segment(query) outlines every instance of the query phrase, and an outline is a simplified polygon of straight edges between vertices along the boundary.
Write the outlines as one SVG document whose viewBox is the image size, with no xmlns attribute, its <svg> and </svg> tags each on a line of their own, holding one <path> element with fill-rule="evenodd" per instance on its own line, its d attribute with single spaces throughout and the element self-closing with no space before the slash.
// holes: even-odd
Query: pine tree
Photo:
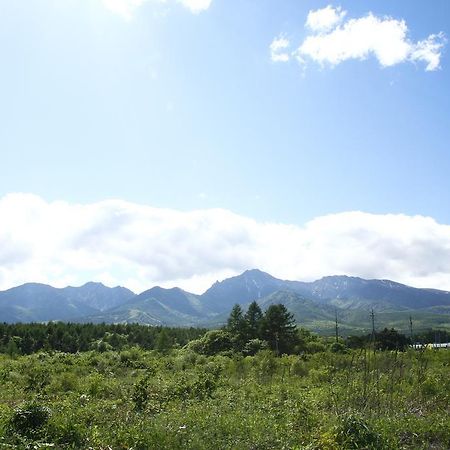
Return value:
<svg viewBox="0 0 450 450">
<path fill-rule="evenodd" d="M 162 328 L 158 335 L 157 336 L 155 342 L 155 350 L 166 355 L 169 351 L 173 346 L 173 341 L 166 328 Z"/>
<path fill-rule="evenodd" d="M 256 301 L 253 301 L 249 306 L 244 318 L 247 324 L 247 340 L 255 339 L 260 338 L 260 334 L 262 321 L 263 317 L 263 313 L 260 307 Z"/>
<path fill-rule="evenodd" d="M 293 353 L 297 339 L 297 328 L 292 314 L 287 310 L 285 306 L 281 304 L 272 305 L 267 309 L 262 322 L 262 338 L 268 342 L 271 349 L 275 351 L 279 355 L 285 353 Z"/>
<path fill-rule="evenodd" d="M 239 333 L 242 329 L 244 320 L 243 313 L 241 306 L 239 304 L 235 304 L 232 309 L 230 313 L 230 315 L 227 321 L 227 330 L 234 334 Z"/>
<path fill-rule="evenodd" d="M 240 305 L 235 304 L 232 309 L 229 316 L 226 329 L 231 334 L 233 341 L 235 350 L 241 351 L 246 342 L 247 334 L 247 325 L 244 316 L 243 311 Z"/>
</svg>

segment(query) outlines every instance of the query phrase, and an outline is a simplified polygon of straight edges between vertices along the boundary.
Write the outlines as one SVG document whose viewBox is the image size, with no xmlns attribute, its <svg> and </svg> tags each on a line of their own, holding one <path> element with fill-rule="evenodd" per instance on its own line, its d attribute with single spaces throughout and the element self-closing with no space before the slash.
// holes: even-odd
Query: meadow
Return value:
<svg viewBox="0 0 450 450">
<path fill-rule="evenodd" d="M 369 348 L 351 349 L 325 341 L 312 340 L 301 354 L 276 356 L 272 350 L 261 350 L 251 357 L 238 352 L 226 351 L 209 356 L 194 351 L 195 345 L 159 350 L 147 350 L 137 346 L 125 346 L 119 350 L 104 349 L 73 353 L 50 350 L 24 355 L 0 354 L 0 448 L 120 449 L 325 449 L 450 449 L 450 350 L 380 351 Z"/>
</svg>

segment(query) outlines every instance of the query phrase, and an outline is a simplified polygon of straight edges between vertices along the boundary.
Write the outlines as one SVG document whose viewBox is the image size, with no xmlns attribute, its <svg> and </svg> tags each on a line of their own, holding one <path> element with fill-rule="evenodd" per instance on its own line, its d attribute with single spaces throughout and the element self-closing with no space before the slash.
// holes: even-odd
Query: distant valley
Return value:
<svg viewBox="0 0 450 450">
<path fill-rule="evenodd" d="M 450 293 L 446 291 L 414 288 L 388 280 L 367 280 L 355 277 L 341 276 L 329 276 L 313 282 L 281 280 L 254 268 L 236 276 L 214 284 L 201 295 L 196 295 L 177 288 L 166 289 L 159 287 L 154 287 L 137 295 L 128 289 L 121 287 L 109 288 L 100 283 L 91 282 L 79 287 L 55 288 L 44 284 L 30 283 L 0 292 L 0 321 L 10 323 L 60 321 L 105 323 L 137 323 L 155 326 L 183 326 L 219 327 L 224 324 L 233 305 L 237 303 L 245 307 L 255 299 L 263 309 L 272 304 L 282 303 L 293 313 L 298 324 L 321 333 L 333 333 L 337 314 L 341 334 L 364 333 L 371 329 L 369 311 L 374 308 L 377 328 L 394 327 L 403 331 L 407 331 L 410 315 L 417 329 L 432 328 L 450 328 Z"/>
</svg>

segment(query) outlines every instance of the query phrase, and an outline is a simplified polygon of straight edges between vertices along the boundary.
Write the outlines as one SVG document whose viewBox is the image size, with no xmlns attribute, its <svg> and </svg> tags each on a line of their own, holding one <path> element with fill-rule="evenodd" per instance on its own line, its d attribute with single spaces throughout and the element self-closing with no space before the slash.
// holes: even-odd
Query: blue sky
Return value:
<svg viewBox="0 0 450 450">
<path fill-rule="evenodd" d="M 12 193 L 29 193 L 51 206 L 56 200 L 72 205 L 94 205 L 109 199 L 182 213 L 221 208 L 253 221 L 303 228 L 319 217 L 357 211 L 377 217 L 398 215 L 430 217 L 447 239 L 450 221 L 449 156 L 450 128 L 449 123 L 450 87 L 448 46 L 450 7 L 448 0 L 422 1 L 374 1 L 162 0 L 29 0 L 25 2 L 0 0 L 0 158 L 0 197 L 10 199 L 3 203 L 25 209 L 22 195 L 11 201 Z M 147 282 L 176 283 L 197 287 L 200 272 L 208 274 L 207 280 L 234 273 L 250 264 L 261 266 L 257 257 L 246 258 L 234 253 L 235 261 L 198 266 L 188 273 L 165 275 L 155 270 L 148 272 L 144 263 L 139 283 L 130 274 L 130 267 L 85 272 L 68 268 L 66 273 L 58 275 L 53 268 L 43 272 L 0 258 L 0 287 L 34 279 L 55 283 L 82 282 L 93 276 L 114 283 L 132 283 L 138 289 Z M 360 271 L 343 266 L 329 267 L 310 273 L 283 268 L 281 262 L 270 270 L 297 278 L 319 276 L 329 270 L 367 276 L 401 277 L 408 282 L 448 288 L 450 243 L 440 241 L 432 243 L 444 251 L 439 267 L 431 274 L 414 275 L 413 262 L 406 254 L 396 260 L 408 260 L 408 270 Z M 330 35 L 337 29 L 350 31 L 350 22 L 370 16 L 375 24 L 366 49 L 342 49 L 319 60 L 316 53 L 298 50 L 308 37 Z M 328 29 L 306 26 L 309 14 L 328 7 L 341 18 Z M 377 29 L 391 19 L 394 34 L 403 22 L 407 29 L 404 40 L 393 42 L 377 37 Z M 270 50 L 272 42 L 284 40 L 289 61 L 275 61 Z M 16 253 L 10 230 L 2 229 L 12 255 Z M 386 62 L 396 44 L 408 48 Z M 43 255 L 33 255 L 33 268 Z M 429 71 L 432 55 L 439 60 Z M 16 275 L 27 267 L 29 277 Z M 18 237 L 13 241 L 27 247 Z"/>
</svg>

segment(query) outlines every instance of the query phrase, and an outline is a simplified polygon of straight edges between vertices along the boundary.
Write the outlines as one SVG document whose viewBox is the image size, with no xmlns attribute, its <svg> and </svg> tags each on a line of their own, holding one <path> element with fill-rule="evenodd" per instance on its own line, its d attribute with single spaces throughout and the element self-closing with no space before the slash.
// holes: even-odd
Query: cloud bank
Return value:
<svg viewBox="0 0 450 450">
<path fill-rule="evenodd" d="M 440 224 L 430 217 L 398 215 L 377 215 L 360 212 L 346 212 L 319 217 L 302 226 L 276 223 L 264 223 L 220 209 L 201 210 L 186 212 L 135 204 L 119 200 L 111 200 L 85 205 L 62 202 L 47 202 L 32 194 L 9 194 L 0 199 L 0 290 L 31 281 L 48 283 L 56 286 L 79 285 L 89 280 L 101 281 L 110 286 L 123 285 L 139 292 L 156 284 L 168 287 L 176 285 L 199 293 L 216 280 L 237 274 L 248 268 L 259 268 L 283 279 L 310 280 L 333 274 L 344 274 L 369 278 L 386 278 L 421 287 L 432 287 L 450 290 L 450 225 Z"/>
<path fill-rule="evenodd" d="M 287 51 L 291 44 L 285 37 L 281 49 L 276 47 L 280 38 L 275 38 L 270 46 L 271 58 L 273 62 L 287 62 L 292 55 L 302 64 L 313 62 L 325 65 L 335 66 L 347 60 L 365 60 L 372 56 L 376 58 L 382 67 L 387 67 L 406 62 L 415 62 L 425 63 L 425 71 L 434 71 L 440 68 L 440 62 L 443 48 L 446 42 L 446 37 L 442 32 L 430 35 L 423 40 L 414 43 L 409 37 L 409 31 L 405 20 L 398 20 L 388 16 L 379 17 L 369 12 L 363 17 L 344 20 L 348 14 L 339 7 L 335 8 L 330 5 L 325 8 L 309 12 L 305 26 L 309 33 L 297 49 L 292 51 L 290 55 Z M 279 51 L 274 53 L 273 46 Z M 283 58 L 279 57 L 282 49 Z"/>
<path fill-rule="evenodd" d="M 139 8 L 145 3 L 152 2 L 165 3 L 171 0 L 102 0 L 104 6 L 111 11 L 119 15 L 128 21 L 132 19 Z M 175 1 L 194 13 L 199 13 L 206 10 L 210 7 L 212 0 L 175 0 Z"/>
</svg>

